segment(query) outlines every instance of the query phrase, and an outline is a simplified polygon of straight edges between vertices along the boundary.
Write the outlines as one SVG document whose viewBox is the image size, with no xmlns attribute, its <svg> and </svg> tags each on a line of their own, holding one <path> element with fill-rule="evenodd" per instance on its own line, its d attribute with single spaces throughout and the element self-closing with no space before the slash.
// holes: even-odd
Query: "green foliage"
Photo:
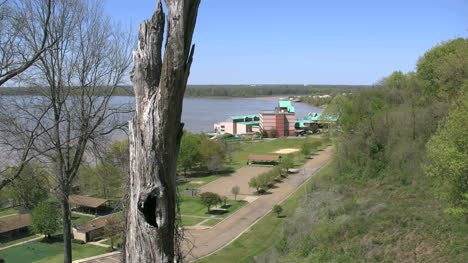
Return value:
<svg viewBox="0 0 468 263">
<path fill-rule="evenodd" d="M 277 130 L 274 128 L 273 128 L 269 130 L 268 133 L 268 137 L 272 138 L 276 138 L 277 134 Z"/>
<path fill-rule="evenodd" d="M 277 214 L 277 216 L 278 218 L 283 210 L 283 207 L 282 209 L 281 205 L 274 205 L 272 209 L 273 212 Z"/>
<path fill-rule="evenodd" d="M 427 145 L 428 159 L 425 169 L 426 174 L 434 178 L 438 184 L 439 196 L 450 203 L 450 212 L 458 214 L 468 214 L 468 130 L 467 126 L 468 122 L 468 94 L 460 99 L 460 104 L 453 110 L 449 114 L 442 124 L 439 127 L 436 134 L 431 138 Z"/>
<path fill-rule="evenodd" d="M 36 206 L 32 212 L 32 227 L 34 232 L 39 234 L 43 234 L 49 236 L 60 228 L 61 224 L 60 223 L 60 217 L 61 217 L 59 208 L 57 203 L 53 201 L 43 201 Z"/>
<path fill-rule="evenodd" d="M 200 195 L 200 199 L 205 206 L 206 206 L 208 210 L 208 214 L 210 211 L 210 207 L 217 204 L 221 202 L 221 198 L 218 194 L 211 192 L 205 192 Z"/>
<path fill-rule="evenodd" d="M 199 136 L 185 132 L 184 133 L 181 142 L 179 153 L 178 162 L 178 166 L 186 172 L 192 169 L 196 164 L 200 162 L 201 158 L 200 148 L 201 140 Z"/>
<path fill-rule="evenodd" d="M 275 168 L 270 171 L 261 174 L 257 176 L 251 178 L 248 183 L 249 187 L 254 188 L 256 189 L 257 193 L 261 193 L 265 192 L 268 188 L 273 186 L 280 175 L 280 169 L 275 167 Z"/>
<path fill-rule="evenodd" d="M 79 176 L 80 178 L 82 189 L 88 193 L 100 196 L 104 198 L 116 197 L 120 196 L 123 190 L 123 184 L 125 176 L 120 168 L 111 163 L 100 163 L 95 166 L 83 166 Z"/>
<path fill-rule="evenodd" d="M 283 172 L 281 173 L 286 175 L 289 171 L 289 169 L 293 168 L 294 166 L 294 161 L 291 155 L 289 154 L 285 156 L 284 155 L 279 164 L 279 166 Z"/>
<path fill-rule="evenodd" d="M 310 145 L 307 143 L 305 143 L 301 145 L 301 153 L 305 156 L 309 156 L 311 153 Z"/>
<path fill-rule="evenodd" d="M 467 48 L 468 40 L 463 38 L 458 38 L 443 43 L 433 48 L 424 54 L 419 60 L 417 66 L 417 77 L 421 80 L 421 84 L 424 90 L 424 100 L 431 100 L 431 98 L 440 98 L 448 95 L 451 99 L 464 84 L 466 88 L 467 60 Z"/>
<path fill-rule="evenodd" d="M 224 149 L 224 145 L 218 141 L 214 140 L 210 140 L 205 134 L 199 134 L 201 142 L 199 150 L 201 155 L 201 166 L 204 166 L 213 171 L 218 171 L 223 169 L 224 167 L 225 154 Z"/>
<path fill-rule="evenodd" d="M 5 187 L 4 192 L 6 198 L 10 199 L 19 204 L 25 209 L 29 211 L 35 207 L 41 202 L 48 198 L 49 182 L 49 175 L 46 170 L 42 169 L 37 164 L 31 163 L 26 165 L 18 178 Z M 15 172 L 14 169 L 10 172 Z"/>
</svg>

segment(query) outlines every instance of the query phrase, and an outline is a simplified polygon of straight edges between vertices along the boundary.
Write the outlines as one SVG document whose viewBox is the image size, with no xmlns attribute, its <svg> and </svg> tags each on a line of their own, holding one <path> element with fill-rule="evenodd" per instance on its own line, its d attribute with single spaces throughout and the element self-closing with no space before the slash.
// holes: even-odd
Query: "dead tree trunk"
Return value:
<svg viewBox="0 0 468 263">
<path fill-rule="evenodd" d="M 174 262 L 175 252 L 178 248 L 178 242 L 175 237 L 176 201 L 176 166 L 183 125 L 181 121 L 182 103 L 193 55 L 194 48 L 191 44 L 199 4 L 201 0 L 165 0 L 168 12 L 167 23 L 167 35 L 163 61 L 161 51 L 164 35 L 165 16 L 160 0 L 151 20 L 143 22 L 139 28 L 138 45 L 133 54 L 134 68 L 131 76 L 134 88 L 136 100 L 136 109 L 134 119 L 129 122 L 130 142 L 130 174 L 128 198 L 126 213 L 126 231 L 124 261 L 129 262 Z"/>
</svg>

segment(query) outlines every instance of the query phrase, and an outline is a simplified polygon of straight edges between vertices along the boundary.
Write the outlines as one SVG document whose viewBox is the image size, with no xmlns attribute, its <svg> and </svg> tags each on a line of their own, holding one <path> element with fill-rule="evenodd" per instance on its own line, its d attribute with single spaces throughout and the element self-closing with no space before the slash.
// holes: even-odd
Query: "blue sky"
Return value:
<svg viewBox="0 0 468 263">
<path fill-rule="evenodd" d="M 371 84 L 397 70 L 408 71 L 414 70 L 418 58 L 426 51 L 442 41 L 457 37 L 468 37 L 468 1 L 458 0 L 421 1 L 417 0 L 370 1 L 352 0 L 288 0 L 202 0 L 194 38 L 194 42 L 197 46 L 189 84 Z M 131 23 L 136 32 L 137 26 L 142 20 L 150 17 L 156 5 L 156 0 L 106 0 L 106 11 L 116 21 Z"/>
</svg>

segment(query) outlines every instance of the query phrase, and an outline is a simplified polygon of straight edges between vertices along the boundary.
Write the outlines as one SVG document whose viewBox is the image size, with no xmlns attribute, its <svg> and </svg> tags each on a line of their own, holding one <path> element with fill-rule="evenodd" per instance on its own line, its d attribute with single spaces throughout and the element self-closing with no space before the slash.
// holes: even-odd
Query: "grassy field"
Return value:
<svg viewBox="0 0 468 263">
<path fill-rule="evenodd" d="M 17 239 L 4 243 L 0 243 L 0 248 L 9 246 L 15 244 L 32 239 L 37 238 L 35 237 L 39 237 L 37 235 L 31 234 L 27 236 L 22 238 Z"/>
<path fill-rule="evenodd" d="M 27 263 L 33 262 L 40 263 L 56 263 L 63 262 L 63 242 L 55 242 L 35 241 L 26 244 L 0 251 L 0 257 L 6 261 L 4 262 Z M 74 243 L 72 244 L 73 254 L 73 260 L 80 259 L 97 255 L 107 252 L 106 248 L 99 247 L 91 245 L 82 245 Z"/>
<path fill-rule="evenodd" d="M 294 148 L 301 149 L 301 146 L 306 143 L 310 143 L 316 141 L 322 141 L 324 145 L 318 149 L 324 148 L 326 143 L 324 139 L 321 139 L 309 137 L 299 137 L 294 139 L 286 138 L 280 138 L 273 140 L 264 140 L 250 143 L 248 142 L 241 143 L 239 151 L 234 152 L 232 157 L 232 162 L 226 165 L 233 169 L 237 169 L 246 165 L 247 159 L 249 154 L 255 154 L 266 155 L 270 154 L 274 155 L 276 151 L 285 148 Z M 298 166 L 305 162 L 306 160 L 301 154 L 297 154 L 295 160 L 296 166 Z"/>
<path fill-rule="evenodd" d="M 1 208 L 0 211 L 0 217 L 9 215 L 13 215 L 19 213 L 19 209 L 15 208 Z"/>
<path fill-rule="evenodd" d="M 207 208 L 203 204 L 198 197 L 184 196 L 180 203 L 180 210 L 182 215 L 191 215 L 208 217 L 214 215 L 217 217 L 226 217 L 234 212 L 238 209 L 245 205 L 248 202 L 241 200 L 228 200 L 227 205 L 228 207 L 226 211 L 214 210 L 212 206 L 210 213 L 208 213 Z"/>
<path fill-rule="evenodd" d="M 206 219 L 201 218 L 197 218 L 191 217 L 182 216 L 181 225 L 182 226 L 192 226 L 197 224 L 201 222 Z"/>
<path fill-rule="evenodd" d="M 72 225 L 73 226 L 86 222 L 87 222 L 95 218 L 96 217 L 91 216 L 87 216 L 78 214 L 72 213 L 71 217 Z"/>
<path fill-rule="evenodd" d="M 316 178 L 328 173 L 330 167 L 325 167 L 313 178 L 304 184 L 292 195 L 281 204 L 283 210 L 281 214 L 283 216 L 279 218 L 274 213 L 270 212 L 241 236 L 229 245 L 220 251 L 210 256 L 195 262 L 198 263 L 239 263 L 252 262 L 253 258 L 273 246 L 280 237 L 283 226 L 287 221 L 287 217 L 291 216 L 297 208 L 301 199 L 302 199 L 306 192 L 306 188 L 310 188 L 313 182 Z"/>
</svg>

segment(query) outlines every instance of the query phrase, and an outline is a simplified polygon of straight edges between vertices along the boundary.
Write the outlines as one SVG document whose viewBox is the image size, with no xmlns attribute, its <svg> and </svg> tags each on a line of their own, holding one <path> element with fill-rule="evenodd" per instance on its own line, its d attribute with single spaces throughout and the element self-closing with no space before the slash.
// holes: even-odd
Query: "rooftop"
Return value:
<svg viewBox="0 0 468 263">
<path fill-rule="evenodd" d="M 287 108 L 288 112 L 293 113 L 295 112 L 295 108 L 292 105 L 291 101 L 287 100 L 280 100 L 278 104 L 279 108 Z"/>
<path fill-rule="evenodd" d="M 250 118 L 252 119 L 255 118 L 259 118 L 259 115 L 239 115 L 237 116 L 231 116 L 230 119 L 235 120 Z"/>
<path fill-rule="evenodd" d="M 93 230 L 98 229 L 105 227 L 108 223 L 109 221 L 116 220 L 116 218 L 112 215 L 106 215 L 108 216 L 103 216 L 99 217 L 87 222 L 79 224 L 80 225 L 75 226 L 75 229 L 81 232 L 85 232 L 85 233 Z"/>
<path fill-rule="evenodd" d="M 0 219 L 0 233 L 3 233 L 29 226 L 31 225 L 31 218 L 30 214 L 20 214 L 20 215 L 8 217 L 6 218 Z"/>
<path fill-rule="evenodd" d="M 105 199 L 96 198 L 85 196 L 76 195 L 73 195 L 69 196 L 69 203 L 81 206 L 93 208 L 96 208 L 106 203 L 109 200 Z"/>
<path fill-rule="evenodd" d="M 261 161 L 279 161 L 280 157 L 281 159 L 280 155 L 259 155 L 249 154 L 248 159 L 248 160 Z"/>
</svg>

